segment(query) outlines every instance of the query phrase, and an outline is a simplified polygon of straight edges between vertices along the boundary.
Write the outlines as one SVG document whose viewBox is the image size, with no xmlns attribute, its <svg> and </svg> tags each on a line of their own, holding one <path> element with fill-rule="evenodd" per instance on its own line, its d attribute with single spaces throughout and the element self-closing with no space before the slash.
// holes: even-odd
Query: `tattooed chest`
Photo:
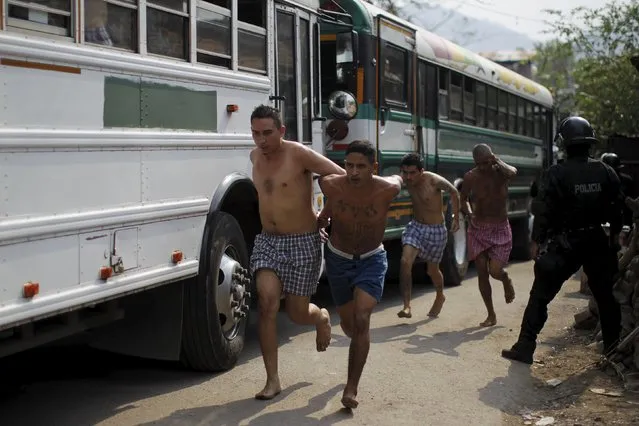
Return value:
<svg viewBox="0 0 639 426">
<path fill-rule="evenodd" d="M 359 203 L 351 202 L 341 199 L 335 201 L 336 212 L 341 216 L 359 220 L 371 219 L 376 218 L 379 214 L 380 209 L 373 203 Z"/>
</svg>

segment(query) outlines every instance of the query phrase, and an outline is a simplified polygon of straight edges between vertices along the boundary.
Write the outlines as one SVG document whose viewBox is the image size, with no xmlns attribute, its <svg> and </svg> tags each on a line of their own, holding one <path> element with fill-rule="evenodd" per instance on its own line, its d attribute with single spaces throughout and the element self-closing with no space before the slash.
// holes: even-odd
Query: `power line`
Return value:
<svg viewBox="0 0 639 426">
<path fill-rule="evenodd" d="M 496 14 L 510 17 L 523 20 L 544 23 L 548 22 L 545 20 L 517 15 L 497 10 L 484 6 L 486 2 L 479 0 L 475 0 L 477 3 L 472 3 L 467 1 L 463 1 L 459 2 L 466 6 L 473 7 L 490 12 Z"/>
</svg>

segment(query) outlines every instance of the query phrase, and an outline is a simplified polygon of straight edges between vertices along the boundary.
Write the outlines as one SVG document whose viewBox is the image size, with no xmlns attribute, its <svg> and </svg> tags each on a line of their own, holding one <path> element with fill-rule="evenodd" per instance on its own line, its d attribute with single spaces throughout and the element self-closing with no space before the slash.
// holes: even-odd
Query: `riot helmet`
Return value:
<svg viewBox="0 0 639 426">
<path fill-rule="evenodd" d="M 590 145 L 597 141 L 593 128 L 587 120 L 581 117 L 573 116 L 563 120 L 560 125 L 555 139 L 555 143 L 560 144 L 565 149 L 571 146 L 587 144 Z"/>
<path fill-rule="evenodd" d="M 602 154 L 600 160 L 605 163 L 609 166 L 616 171 L 622 168 L 622 165 L 620 160 L 618 156 L 614 153 L 609 152 Z"/>
</svg>

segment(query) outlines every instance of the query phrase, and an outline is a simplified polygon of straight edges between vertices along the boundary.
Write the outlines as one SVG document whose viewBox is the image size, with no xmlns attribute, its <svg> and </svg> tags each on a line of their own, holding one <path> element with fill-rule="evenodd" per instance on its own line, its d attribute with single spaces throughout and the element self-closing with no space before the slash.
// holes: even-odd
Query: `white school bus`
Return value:
<svg viewBox="0 0 639 426">
<path fill-rule="evenodd" d="M 246 269 L 254 238 L 260 230 L 256 192 L 250 178 L 249 151 L 253 148 L 249 118 L 254 106 L 272 103 L 283 111 L 288 138 L 322 149 L 318 74 L 318 0 L 0 0 L 0 357 L 86 331 L 90 345 L 120 353 L 167 360 L 180 360 L 190 368 L 209 371 L 231 369 L 243 347 L 250 301 L 251 276 Z"/>
</svg>

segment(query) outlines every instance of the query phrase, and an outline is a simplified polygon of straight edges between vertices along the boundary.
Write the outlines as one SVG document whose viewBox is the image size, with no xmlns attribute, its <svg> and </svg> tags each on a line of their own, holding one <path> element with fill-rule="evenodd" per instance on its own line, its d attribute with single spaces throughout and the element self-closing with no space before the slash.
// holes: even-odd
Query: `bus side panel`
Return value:
<svg viewBox="0 0 639 426">
<path fill-rule="evenodd" d="M 31 40 L 29 63 L 39 63 L 37 70 L 16 58 L 0 66 L 0 168 L 0 259 L 0 277 L 0 328 L 55 314 L 191 276 L 196 273 L 203 228 L 213 193 L 224 178 L 234 172 L 250 173 L 249 151 L 254 147 L 249 130 L 250 113 L 257 104 L 268 103 L 268 78 L 221 71 L 123 54 L 120 62 L 108 59 L 114 53 L 61 45 L 52 48 L 63 51 L 68 63 L 48 64 L 52 44 Z M 32 299 L 22 298 L 23 284 L 31 281 L 40 283 L 40 293 Z M 116 275 L 106 281 L 99 279 L 100 267 L 113 265 Z M 3 51 L 19 38 L 0 35 L 0 54 L 7 59 Z M 176 266 L 170 263 L 172 250 L 183 250 L 185 260 Z M 144 61 L 146 78 L 131 74 L 131 66 L 141 66 Z M 239 105 L 237 112 L 227 113 L 227 104 Z"/>
</svg>

